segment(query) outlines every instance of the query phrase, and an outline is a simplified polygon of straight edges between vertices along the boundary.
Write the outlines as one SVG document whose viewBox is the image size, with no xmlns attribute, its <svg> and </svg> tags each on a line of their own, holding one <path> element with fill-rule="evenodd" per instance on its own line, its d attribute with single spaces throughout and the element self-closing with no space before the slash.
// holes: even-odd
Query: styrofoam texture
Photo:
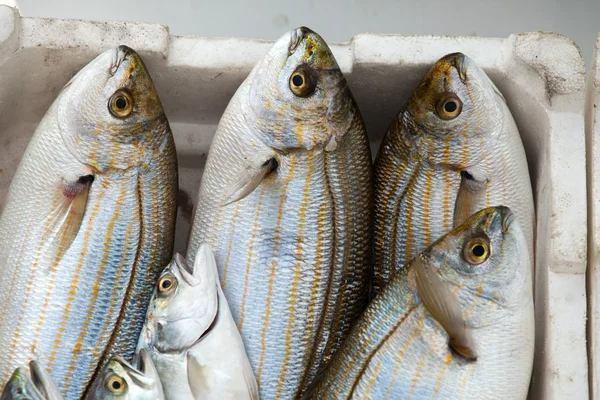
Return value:
<svg viewBox="0 0 600 400">
<path fill-rule="evenodd" d="M 600 325 L 600 205 L 600 80 L 600 33 L 597 38 L 590 71 L 588 76 L 585 112 L 586 145 L 587 151 L 588 227 L 588 269 L 587 273 L 588 283 L 588 348 L 590 383 L 590 399 L 600 399 L 600 332 L 598 332 Z"/>
<path fill-rule="evenodd" d="M 448 53 L 462 51 L 481 65 L 503 93 L 519 127 L 528 157 L 537 213 L 536 246 L 536 357 L 530 397 L 536 399 L 588 399 L 588 368 L 586 346 L 586 246 L 585 147 L 583 114 L 585 70 L 582 56 L 578 48 L 570 39 L 556 34 L 537 32 L 512 35 L 507 38 L 416 36 L 360 34 L 347 43 L 330 45 L 362 111 L 375 153 L 388 125 L 425 73 L 438 58 Z M 156 24 L 21 18 L 16 10 L 0 5 L 0 208 L 17 165 L 36 126 L 63 85 L 83 66 L 104 50 L 122 44 L 135 48 L 144 59 L 152 76 L 175 135 L 180 169 L 180 191 L 176 246 L 177 252 L 185 249 L 191 216 L 208 149 L 219 119 L 234 91 L 273 42 L 238 38 L 179 37 L 170 35 L 167 27 Z"/>
</svg>

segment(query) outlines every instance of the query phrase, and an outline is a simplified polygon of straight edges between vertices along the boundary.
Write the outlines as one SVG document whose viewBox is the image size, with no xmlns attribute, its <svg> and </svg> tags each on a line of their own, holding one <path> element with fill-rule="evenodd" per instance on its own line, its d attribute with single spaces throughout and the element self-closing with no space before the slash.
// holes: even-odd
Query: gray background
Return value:
<svg viewBox="0 0 600 400">
<path fill-rule="evenodd" d="M 459 35 L 505 37 L 512 33 L 541 30 L 557 32 L 568 36 L 577 42 L 583 51 L 588 65 L 592 55 L 596 35 L 600 28 L 600 0 L 502 0 L 492 1 L 462 0 L 418 0 L 404 1 L 382 0 L 318 0 L 291 1 L 261 0 L 257 1 L 183 0 L 160 1 L 108 0 L 87 1 L 79 0 L 0 0 L 0 3 L 16 3 L 23 16 L 71 18 L 98 20 L 127 20 L 157 22 L 168 25 L 174 35 L 235 36 L 269 39 L 275 39 L 287 30 L 300 25 L 305 25 L 318 32 L 328 41 L 347 41 L 352 35 L 364 32 L 381 33 Z"/>
</svg>

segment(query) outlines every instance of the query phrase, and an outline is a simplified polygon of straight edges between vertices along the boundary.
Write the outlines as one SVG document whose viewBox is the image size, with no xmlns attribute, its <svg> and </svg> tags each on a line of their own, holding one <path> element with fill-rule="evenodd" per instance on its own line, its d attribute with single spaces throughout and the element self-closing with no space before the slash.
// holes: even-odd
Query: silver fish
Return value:
<svg viewBox="0 0 600 400">
<path fill-rule="evenodd" d="M 507 207 L 492 207 L 478 212 L 457 228 L 444 236 L 397 273 L 372 302 L 352 330 L 344 344 L 310 392 L 315 399 L 409 399 L 526 399 L 533 364 L 534 344 L 534 318 L 531 263 L 525 236 L 512 212 Z"/>
<path fill-rule="evenodd" d="M 7 381 L 14 369 L 36 358 L 50 373 L 67 399 L 81 398 L 101 366 L 114 353 L 133 356 L 160 265 L 168 263 L 172 251 L 176 208 L 177 168 L 173 137 L 152 81 L 140 57 L 130 48 L 122 46 L 103 53 L 79 72 L 64 88 L 39 124 L 13 179 L 0 220 L 0 342 L 0 386 Z"/>
<path fill-rule="evenodd" d="M 151 358 L 145 349 L 138 354 L 138 359 L 137 368 L 128 363 L 122 358 L 118 356 L 114 356 L 105 366 L 91 390 L 89 398 L 95 400 L 164 400 L 164 396 L 163 391 L 159 377 Z"/>
<path fill-rule="evenodd" d="M 240 336 L 219 283 L 215 259 L 209 244 L 204 244 L 199 247 L 194 265 L 190 267 L 182 256 L 178 254 L 161 275 L 158 281 L 155 294 L 149 306 L 145 328 L 139 342 L 138 349 L 147 349 L 157 368 L 167 400 L 204 399 L 258 399 L 258 388 Z"/>
<path fill-rule="evenodd" d="M 303 26 L 290 32 L 277 41 L 236 92 L 220 122 L 210 149 L 200 189 L 194 224 L 186 257 L 193 260 L 201 243 L 209 243 L 214 251 L 224 291 L 241 334 L 263 398 L 294 398 L 340 345 L 347 331 L 366 303 L 371 276 L 372 198 L 372 171 L 369 145 L 363 122 L 344 77 L 330 49 L 320 36 Z"/>
<path fill-rule="evenodd" d="M 29 375 L 23 367 L 16 369 L 6 385 L 2 394 L 0 400 L 63 400 L 63 396 L 60 392 L 50 376 L 40 365 L 37 361 L 34 360 L 29 363 Z"/>
<path fill-rule="evenodd" d="M 442 57 L 427 74 L 393 122 L 384 138 L 375 162 L 375 272 L 374 291 L 378 292 L 390 278 L 392 273 L 437 239 L 474 213 L 486 207 L 504 204 L 513 210 L 522 227 L 533 259 L 533 236 L 535 217 L 532 191 L 526 156 L 517 127 L 502 95 L 485 73 L 473 60 L 459 52 Z"/>
</svg>

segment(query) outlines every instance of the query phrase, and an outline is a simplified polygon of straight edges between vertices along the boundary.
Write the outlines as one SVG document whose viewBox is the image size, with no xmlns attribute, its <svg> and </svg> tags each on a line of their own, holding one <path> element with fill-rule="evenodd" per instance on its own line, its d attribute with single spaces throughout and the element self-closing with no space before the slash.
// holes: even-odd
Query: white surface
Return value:
<svg viewBox="0 0 600 400">
<path fill-rule="evenodd" d="M 600 111 L 598 107 L 600 107 L 600 35 L 598 35 L 590 72 L 587 83 L 586 112 L 585 122 L 586 126 L 587 155 L 588 213 L 588 228 L 589 232 L 588 241 L 588 286 L 589 296 L 588 301 L 589 309 L 588 332 L 589 344 L 590 374 L 591 378 L 590 389 L 593 399 L 600 399 L 600 291 L 600 173 Z"/>
<path fill-rule="evenodd" d="M 501 1 L 463 0 L 459 1 L 443 0 L 398 1 L 392 0 L 329 0 L 325 1 L 309 0 L 227 0 L 223 1 L 179 0 L 166 1 L 162 0 L 131 1 L 115 0 L 91 1 L 77 0 L 0 0 L 17 3 L 23 16 L 155 22 L 168 25 L 172 33 L 178 35 L 223 36 L 256 38 L 275 40 L 286 31 L 301 25 L 305 25 L 320 33 L 327 41 L 347 41 L 354 35 L 366 32 L 404 34 L 460 35 L 487 37 L 506 37 L 513 33 L 535 31 L 550 31 L 566 35 L 576 41 L 582 48 L 589 62 L 600 20 L 600 1 L 596 0 L 505 0 Z"/>
<path fill-rule="evenodd" d="M 351 43 L 331 45 L 362 112 L 375 150 L 388 125 L 427 70 L 437 59 L 447 53 L 461 51 L 470 56 L 484 68 L 505 96 L 521 132 L 528 158 L 537 211 L 536 290 L 536 352 L 532 399 L 586 399 L 588 395 L 586 336 L 586 301 L 585 292 L 586 248 L 585 143 L 583 114 L 585 69 L 579 51 L 569 39 L 556 35 L 534 33 L 510 36 L 506 39 L 454 37 L 358 35 Z M 179 158 L 181 191 L 175 250 L 182 250 L 185 245 L 192 209 L 209 145 L 220 116 L 237 87 L 269 46 L 269 42 L 239 39 L 183 38 L 169 35 L 167 28 L 158 25 L 49 20 L 25 18 L 14 21 L 11 9 L 0 7 L 0 109 L 0 208 L 12 175 L 35 127 L 62 86 L 82 67 L 103 50 L 125 43 L 139 51 L 149 68 L 174 131 Z"/>
</svg>

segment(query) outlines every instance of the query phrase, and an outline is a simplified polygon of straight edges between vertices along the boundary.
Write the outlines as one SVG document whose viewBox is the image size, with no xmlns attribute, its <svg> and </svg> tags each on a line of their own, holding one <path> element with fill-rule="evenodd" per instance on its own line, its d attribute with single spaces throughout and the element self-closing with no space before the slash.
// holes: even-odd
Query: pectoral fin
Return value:
<svg viewBox="0 0 600 400">
<path fill-rule="evenodd" d="M 250 364 L 247 359 L 243 366 L 243 372 L 245 381 L 248 389 L 249 399 L 252 400 L 259 400 L 259 393 L 257 383 L 253 372 Z"/>
<path fill-rule="evenodd" d="M 417 256 L 414 262 L 418 292 L 424 305 L 434 318 L 437 320 L 447 333 L 450 339 L 450 346 L 459 354 L 470 360 L 475 360 L 477 356 L 474 342 L 470 331 L 467 327 L 460 305 L 457 298 L 450 290 L 445 283 L 441 281 L 437 274 L 436 268 L 429 265 L 423 260 L 421 256 Z"/>
<path fill-rule="evenodd" d="M 203 399 L 206 395 L 207 389 L 207 385 L 208 377 L 205 376 L 205 368 L 197 361 L 195 357 L 188 352 L 186 356 L 187 362 L 187 371 L 188 383 L 191 391 L 194 397 L 194 399 L 199 400 Z"/>
<path fill-rule="evenodd" d="M 47 248 L 49 253 L 45 259 L 50 261 L 49 266 L 53 265 L 59 262 L 76 237 L 82 222 L 86 207 L 88 198 L 89 190 L 94 179 L 93 175 L 86 175 L 79 178 L 77 181 L 64 183 L 58 196 L 59 200 L 50 215 L 50 222 L 48 231 L 49 235 L 49 243 Z"/>
<path fill-rule="evenodd" d="M 474 173 L 463 171 L 461 174 L 461 182 L 455 203 L 454 218 L 453 223 L 454 229 L 460 225 L 474 213 L 486 207 L 486 196 L 488 184 L 487 178 L 482 174 Z"/>
<path fill-rule="evenodd" d="M 261 164 L 257 166 L 253 165 L 249 165 L 237 178 L 229 187 L 225 195 L 224 206 L 241 200 L 253 192 L 260 184 L 270 172 L 277 168 L 277 161 L 274 157 L 270 157 Z"/>
</svg>

